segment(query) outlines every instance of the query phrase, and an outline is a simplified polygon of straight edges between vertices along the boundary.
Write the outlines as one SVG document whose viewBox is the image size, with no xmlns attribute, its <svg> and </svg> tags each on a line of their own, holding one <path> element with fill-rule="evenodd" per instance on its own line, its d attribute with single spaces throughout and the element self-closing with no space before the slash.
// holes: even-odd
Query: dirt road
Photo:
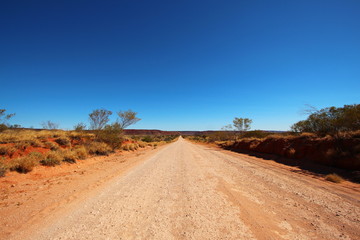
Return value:
<svg viewBox="0 0 360 240">
<path fill-rule="evenodd" d="M 88 194 L 86 198 L 64 204 L 44 217 L 43 220 L 13 234 L 9 239 L 164 239 L 168 240 L 173 239 L 360 239 L 360 195 L 358 191 L 291 172 L 283 166 L 239 154 L 223 152 L 217 149 L 191 143 L 181 138 L 176 142 L 168 145 L 130 171 L 111 180 L 104 186 Z"/>
</svg>

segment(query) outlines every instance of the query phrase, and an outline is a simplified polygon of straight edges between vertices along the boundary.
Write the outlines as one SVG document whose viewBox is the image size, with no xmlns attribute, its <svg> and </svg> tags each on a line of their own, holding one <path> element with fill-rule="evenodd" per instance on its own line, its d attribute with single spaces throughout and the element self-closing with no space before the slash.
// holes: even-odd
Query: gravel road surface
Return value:
<svg viewBox="0 0 360 240">
<path fill-rule="evenodd" d="M 343 189 L 337 185 L 292 172 L 287 169 L 256 158 L 234 153 L 226 153 L 218 149 L 189 142 L 180 137 L 179 140 L 164 147 L 151 157 L 125 174 L 118 176 L 100 189 L 91 192 L 86 198 L 62 205 L 60 209 L 51 213 L 30 229 L 25 229 L 11 237 L 13 239 L 130 239 L 301 239 L 360 239 L 360 201 L 359 192 Z"/>
</svg>

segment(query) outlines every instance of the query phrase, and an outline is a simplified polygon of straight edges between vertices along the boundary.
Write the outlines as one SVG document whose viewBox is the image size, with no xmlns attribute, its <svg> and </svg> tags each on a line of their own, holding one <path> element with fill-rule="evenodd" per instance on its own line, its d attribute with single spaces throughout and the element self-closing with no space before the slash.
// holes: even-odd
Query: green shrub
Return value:
<svg viewBox="0 0 360 240">
<path fill-rule="evenodd" d="M 120 148 L 123 140 L 122 129 L 119 123 L 116 122 L 116 123 L 106 125 L 103 130 L 98 130 L 96 133 L 97 139 L 101 142 L 105 143 L 113 150 Z"/>
<path fill-rule="evenodd" d="M 154 138 L 151 136 L 146 136 L 143 138 L 142 139 L 143 142 L 148 142 L 149 143 L 154 141 Z"/>
<path fill-rule="evenodd" d="M 332 135 L 336 135 L 341 132 L 355 131 L 360 130 L 360 104 L 355 104 L 351 105 L 345 105 L 342 107 L 332 107 L 326 108 L 319 110 L 313 110 L 306 120 L 303 120 L 296 123 L 291 127 L 292 131 L 297 132 L 310 132 L 315 133 L 319 135 L 324 136 L 328 134 Z"/>
</svg>

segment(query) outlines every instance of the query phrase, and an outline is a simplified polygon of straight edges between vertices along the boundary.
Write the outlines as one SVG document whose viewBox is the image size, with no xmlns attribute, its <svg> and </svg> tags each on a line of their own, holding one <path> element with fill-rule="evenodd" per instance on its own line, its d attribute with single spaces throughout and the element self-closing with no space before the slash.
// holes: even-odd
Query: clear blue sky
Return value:
<svg viewBox="0 0 360 240">
<path fill-rule="evenodd" d="M 306 103 L 319 108 L 349 104 L 360 103 L 360 0 L 343 0 L 259 1 L 255 0 L 217 1 L 155 1 L 91 1 L 87 0 L 57 1 L 1 1 L 0 6 L 0 78 L 1 84 L 0 107 L 17 114 L 10 123 L 39 127 L 42 121 L 49 120 L 58 123 L 65 129 L 70 129 L 78 122 L 88 123 L 88 115 L 93 109 L 104 108 L 114 111 L 130 109 L 137 111 L 142 120 L 132 127 L 142 129 L 185 130 L 198 130 L 219 129 L 232 121 L 234 117 L 247 117 L 253 119 L 252 129 L 288 130 L 291 124 L 307 117 L 300 114 Z"/>
</svg>

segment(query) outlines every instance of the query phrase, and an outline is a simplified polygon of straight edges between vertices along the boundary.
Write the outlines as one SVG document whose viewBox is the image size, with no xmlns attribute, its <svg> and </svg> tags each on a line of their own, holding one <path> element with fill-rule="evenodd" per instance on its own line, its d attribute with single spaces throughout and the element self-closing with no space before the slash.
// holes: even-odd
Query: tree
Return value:
<svg viewBox="0 0 360 240">
<path fill-rule="evenodd" d="M 45 122 L 42 122 L 41 124 L 44 129 L 46 129 L 53 130 L 59 128 L 59 124 L 52 122 L 49 120 Z"/>
<path fill-rule="evenodd" d="M 112 112 L 108 110 L 104 109 L 95 109 L 97 110 L 93 110 L 93 112 L 89 114 L 90 128 L 90 129 L 95 130 L 100 130 L 104 128 L 105 126 L 109 121 L 109 116 L 112 115 Z"/>
<path fill-rule="evenodd" d="M 305 120 L 299 121 L 291 126 L 291 130 L 294 132 L 312 132 L 317 134 L 321 136 L 328 134 L 332 135 L 336 135 L 340 132 L 343 132 L 360 130 L 360 104 L 354 104 L 352 105 L 344 105 L 344 107 L 336 108 L 338 107 L 330 107 L 310 112 L 309 117 Z"/>
<path fill-rule="evenodd" d="M 252 120 L 247 118 L 238 118 L 235 117 L 234 121 L 233 119 L 233 125 L 237 131 L 242 132 L 250 130 L 251 126 L 250 126 L 252 122 Z"/>
<path fill-rule="evenodd" d="M 79 123 L 74 126 L 74 130 L 77 131 L 84 131 L 86 128 L 86 124 L 81 122 L 82 123 Z"/>
<path fill-rule="evenodd" d="M 7 121 L 15 115 L 15 113 L 10 114 L 6 114 L 6 109 L 0 109 L 0 131 L 4 130 L 8 128 L 7 123 Z"/>
<path fill-rule="evenodd" d="M 119 122 L 121 128 L 124 129 L 131 125 L 135 124 L 136 123 L 142 119 L 136 117 L 137 114 L 138 113 L 131 110 L 126 110 L 128 111 L 121 111 L 117 112 L 117 113 L 119 117 L 118 123 Z"/>
</svg>

